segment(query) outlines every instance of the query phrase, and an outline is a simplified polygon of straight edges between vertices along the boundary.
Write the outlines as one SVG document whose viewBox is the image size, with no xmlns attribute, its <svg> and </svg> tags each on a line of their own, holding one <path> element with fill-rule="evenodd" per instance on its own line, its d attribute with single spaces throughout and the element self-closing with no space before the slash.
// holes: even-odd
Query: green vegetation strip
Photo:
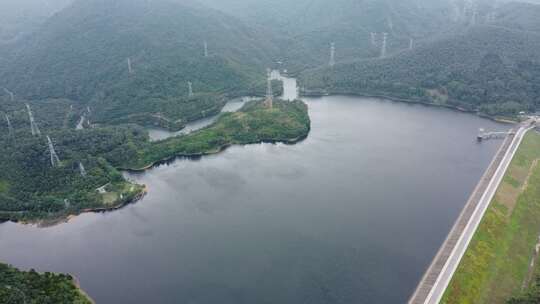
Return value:
<svg viewBox="0 0 540 304">
<path fill-rule="evenodd" d="M 47 272 L 42 274 L 32 270 L 27 272 L 18 270 L 8 265 L 0 263 L 0 303 L 9 304 L 27 303 L 28 304 L 91 304 L 93 303 L 77 285 L 73 277 L 69 275 L 59 274 L 55 274 Z"/>
<path fill-rule="evenodd" d="M 186 136 L 173 138 L 147 145 L 138 153 L 138 157 L 130 160 L 125 168 L 134 170 L 148 168 L 157 162 L 166 160 L 172 157 L 181 156 L 196 156 L 216 153 L 231 145 L 238 144 L 247 144 L 263 142 L 277 142 L 294 143 L 306 137 L 310 129 L 310 122 L 306 105 L 300 101 L 287 102 L 278 100 L 271 109 L 264 106 L 262 102 L 255 102 L 249 103 L 239 112 L 223 114 L 217 122 L 211 126 Z"/>
<path fill-rule="evenodd" d="M 150 142 L 148 134 L 144 129 L 132 125 L 96 128 L 82 130 L 50 128 L 47 133 L 54 140 L 55 148 L 61 160 L 61 165 L 52 168 L 44 137 L 31 136 L 26 125 L 15 129 L 16 140 L 6 135 L 0 138 L 0 219 L 45 224 L 55 223 L 69 216 L 89 211 L 102 211 L 116 209 L 141 197 L 145 192 L 145 188 L 126 181 L 121 174 L 120 169 L 143 170 L 163 161 L 169 160 L 179 156 L 199 156 L 218 152 L 231 145 L 267 142 L 278 142 L 293 143 L 307 136 L 310 129 L 310 122 L 307 105 L 300 101 L 287 102 L 275 100 L 273 108 L 268 108 L 260 101 L 249 102 L 238 112 L 224 114 L 211 126 L 184 136 L 175 137 L 157 142 Z M 81 174 L 79 163 L 84 164 L 86 174 Z"/>
<path fill-rule="evenodd" d="M 540 134 L 531 130 L 526 136 L 511 163 L 499 188 L 470 244 L 468 249 L 448 287 L 441 303 L 450 304 L 457 303 L 461 304 L 504 303 L 510 298 L 519 294 L 525 281 L 529 275 L 529 265 L 535 254 L 535 249 L 540 231 L 540 167 L 537 160 L 540 159 Z"/>
</svg>

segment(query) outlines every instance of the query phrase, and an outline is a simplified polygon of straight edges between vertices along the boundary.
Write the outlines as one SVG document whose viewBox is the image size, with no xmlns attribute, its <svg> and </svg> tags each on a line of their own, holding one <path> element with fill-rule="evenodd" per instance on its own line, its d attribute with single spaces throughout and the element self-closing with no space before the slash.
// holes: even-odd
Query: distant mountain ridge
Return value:
<svg viewBox="0 0 540 304">
<path fill-rule="evenodd" d="M 170 115 L 169 119 L 185 121 L 219 111 L 222 94 L 238 95 L 252 93 L 264 85 L 265 68 L 272 60 L 275 49 L 257 32 L 242 22 L 217 11 L 205 8 L 195 1 L 161 0 L 78 0 L 51 18 L 34 34 L 13 46 L 14 51 L 8 55 L 6 66 L 0 73 L 0 87 L 6 87 L 20 97 L 28 99 L 68 98 L 95 109 L 93 118 L 97 122 L 111 122 L 118 118 L 124 122 L 130 122 L 126 117 L 133 115 L 140 122 L 140 115 Z M 188 99 L 188 82 L 192 82 L 195 96 Z M 204 40 L 208 43 L 208 57 L 204 56 Z M 132 74 L 128 69 L 128 58 L 131 64 Z M 195 102 L 202 99 L 206 102 Z"/>
<path fill-rule="evenodd" d="M 492 115 L 514 115 L 523 110 L 535 111 L 540 105 L 540 55 L 537 51 L 540 47 L 540 35 L 537 24 L 538 20 L 532 16 L 540 15 L 540 6 L 528 4 L 507 4 L 498 8 L 494 20 L 475 26 L 465 28 L 458 32 L 441 36 L 414 49 L 391 55 L 387 58 L 367 60 L 338 65 L 331 69 L 326 67 L 303 72 L 301 81 L 309 90 L 376 95 L 384 95 L 475 110 Z"/>
<path fill-rule="evenodd" d="M 304 0 L 293 1 L 219 0 L 78 0 L 51 18 L 34 34 L 0 51 L 0 85 L 27 99 L 69 98 L 84 106 L 89 105 L 95 110 L 93 120 L 99 123 L 149 122 L 153 124 L 167 124 L 164 120 L 183 123 L 216 112 L 223 104 L 222 95 L 262 94 L 264 90 L 264 68 L 269 65 L 287 70 L 294 75 L 299 74 L 303 85 L 316 91 L 389 93 L 474 109 L 486 104 L 494 114 L 504 104 L 519 104 L 520 109 L 536 108 L 535 69 L 538 58 L 536 33 L 540 31 L 540 6 L 534 4 L 484 0 Z M 511 72 L 499 76 L 496 87 L 476 81 L 483 58 L 490 53 L 497 55 Z M 331 43 L 335 43 L 335 68 L 328 69 Z M 523 75 L 515 69 L 525 62 L 531 62 Z M 188 99 L 188 82 L 192 82 L 195 96 Z M 204 58 L 203 41 L 207 41 L 209 56 Z M 127 61 L 128 57 L 134 72 L 129 75 Z M 387 58 L 380 59 L 384 48 Z M 388 35 L 383 48 L 384 34 Z"/>
</svg>

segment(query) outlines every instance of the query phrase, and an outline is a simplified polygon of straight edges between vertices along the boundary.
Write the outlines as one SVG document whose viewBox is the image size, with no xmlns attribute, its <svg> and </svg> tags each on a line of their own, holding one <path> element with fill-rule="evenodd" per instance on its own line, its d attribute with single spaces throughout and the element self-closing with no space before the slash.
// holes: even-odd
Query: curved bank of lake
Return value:
<svg viewBox="0 0 540 304">
<path fill-rule="evenodd" d="M 148 185 L 150 192 L 138 203 L 110 213 L 82 215 L 65 224 L 47 228 L 6 223 L 0 225 L 0 260 L 25 269 L 70 273 L 79 278 L 82 287 L 99 303 L 216 303 L 229 304 L 252 303 L 404 303 L 439 247 L 465 202 L 499 145 L 499 141 L 476 142 L 477 129 L 503 130 L 509 127 L 476 116 L 446 109 L 356 97 L 328 96 L 305 100 L 309 106 L 312 125 L 309 137 L 296 145 L 264 144 L 231 147 L 222 153 L 195 160 L 180 159 L 142 173 L 126 175 L 135 182 Z"/>
</svg>

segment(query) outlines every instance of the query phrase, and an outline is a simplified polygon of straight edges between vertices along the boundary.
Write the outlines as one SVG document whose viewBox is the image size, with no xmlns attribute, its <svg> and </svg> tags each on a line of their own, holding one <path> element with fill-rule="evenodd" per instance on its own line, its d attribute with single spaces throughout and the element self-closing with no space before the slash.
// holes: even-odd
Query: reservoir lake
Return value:
<svg viewBox="0 0 540 304">
<path fill-rule="evenodd" d="M 141 173 L 125 173 L 127 178 L 148 186 L 149 193 L 141 200 L 115 212 L 85 214 L 53 227 L 43 228 L 12 223 L 0 223 L 0 261 L 25 269 L 69 273 L 77 277 L 83 289 L 98 303 L 274 304 L 363 303 L 405 303 L 442 243 L 470 194 L 502 142 L 498 140 L 476 142 L 478 129 L 507 130 L 511 127 L 469 114 L 447 109 L 353 96 L 327 96 L 318 98 L 303 98 L 309 107 L 313 127 L 307 139 L 294 145 L 264 144 L 231 147 L 222 153 L 197 159 L 182 158 Z M 284 77 L 286 99 L 296 98 L 296 80 Z M 156 140 L 167 137 L 162 131 L 155 131 Z"/>
</svg>

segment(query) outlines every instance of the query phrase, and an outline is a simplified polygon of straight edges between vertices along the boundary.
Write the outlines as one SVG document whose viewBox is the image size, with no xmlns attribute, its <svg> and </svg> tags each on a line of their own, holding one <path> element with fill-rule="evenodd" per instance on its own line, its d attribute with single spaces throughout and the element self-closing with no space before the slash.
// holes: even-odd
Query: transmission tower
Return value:
<svg viewBox="0 0 540 304">
<path fill-rule="evenodd" d="M 330 51 L 330 55 L 329 66 L 332 67 L 335 65 L 335 44 L 333 41 L 331 44 Z"/>
<path fill-rule="evenodd" d="M 204 42 L 204 57 L 208 57 L 208 44 L 206 40 Z"/>
<path fill-rule="evenodd" d="M 129 58 L 127 58 L 128 72 L 131 75 L 133 72 L 131 61 L 131 59 Z"/>
<path fill-rule="evenodd" d="M 487 18 L 487 22 L 494 22 L 496 18 L 497 14 L 497 11 L 499 7 L 499 1 L 497 0 L 495 0 L 492 6 L 491 11 L 488 15 Z"/>
<path fill-rule="evenodd" d="M 26 105 L 27 111 L 28 113 L 31 126 L 31 131 L 32 135 L 41 135 L 41 133 L 35 121 L 33 114 L 29 105 L 27 103 Z"/>
<path fill-rule="evenodd" d="M 383 38 L 381 50 L 381 58 L 385 58 L 387 53 L 387 39 L 388 35 L 387 33 L 383 33 Z"/>
<path fill-rule="evenodd" d="M 387 20 L 387 25 L 391 32 L 393 33 L 394 31 L 394 25 L 392 17 L 388 17 Z"/>
<path fill-rule="evenodd" d="M 13 102 L 14 100 L 14 93 L 10 91 L 6 88 L 3 88 L 6 93 L 10 96 L 10 101 Z"/>
<path fill-rule="evenodd" d="M 79 162 L 79 170 L 82 177 L 86 177 L 87 175 L 87 173 L 83 164 L 81 163 L 83 162 Z"/>
<path fill-rule="evenodd" d="M 272 108 L 273 106 L 273 92 L 272 87 L 271 70 L 269 67 L 267 70 L 267 88 L 266 95 L 265 104 L 268 108 Z"/>
<path fill-rule="evenodd" d="M 472 8 L 473 10 L 471 20 L 471 25 L 474 26 L 476 25 L 477 21 L 477 14 L 478 14 L 476 5 L 473 4 L 473 8 Z"/>
<path fill-rule="evenodd" d="M 194 93 L 193 94 L 193 89 L 192 82 L 188 82 L 188 95 L 189 97 L 193 97 Z"/>
<path fill-rule="evenodd" d="M 9 137 L 13 137 L 14 133 L 12 125 L 9 118 L 7 114 L 5 114 L 5 118 L 7 123 L 8 129 Z"/>
<path fill-rule="evenodd" d="M 460 22 L 460 21 L 462 18 L 461 10 L 459 6 L 456 1 L 451 1 L 453 13 L 452 16 L 452 20 L 455 22 Z"/>
<path fill-rule="evenodd" d="M 56 167 L 60 166 L 60 161 L 58 156 L 54 148 L 53 142 L 52 141 L 49 136 L 47 136 L 48 146 L 49 151 L 50 155 L 51 165 L 52 167 Z"/>
<path fill-rule="evenodd" d="M 372 32 L 370 34 L 371 42 L 372 46 L 376 46 L 377 45 L 376 40 L 376 33 Z"/>
</svg>

